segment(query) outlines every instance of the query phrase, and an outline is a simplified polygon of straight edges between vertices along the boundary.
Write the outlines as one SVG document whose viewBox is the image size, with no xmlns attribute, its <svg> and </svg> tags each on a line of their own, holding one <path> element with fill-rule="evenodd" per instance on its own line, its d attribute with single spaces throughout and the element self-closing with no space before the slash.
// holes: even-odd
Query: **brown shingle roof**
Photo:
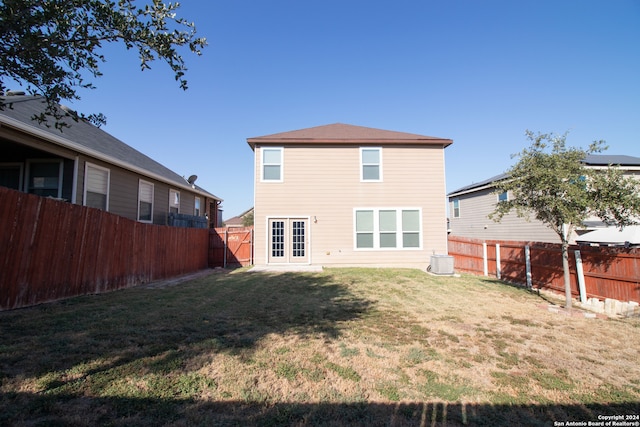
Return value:
<svg viewBox="0 0 640 427">
<path fill-rule="evenodd" d="M 248 138 L 247 142 L 253 149 L 256 144 L 285 144 L 289 143 L 312 144 L 368 143 L 379 144 L 411 144 L 449 146 L 453 141 L 449 139 L 378 129 L 339 123 L 314 127 L 258 137 Z"/>
</svg>

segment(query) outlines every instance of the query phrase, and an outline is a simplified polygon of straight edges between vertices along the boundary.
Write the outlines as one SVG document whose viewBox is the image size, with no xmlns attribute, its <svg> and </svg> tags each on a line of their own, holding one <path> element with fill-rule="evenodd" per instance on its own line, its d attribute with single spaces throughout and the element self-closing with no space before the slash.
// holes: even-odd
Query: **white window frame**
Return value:
<svg viewBox="0 0 640 427">
<path fill-rule="evenodd" d="M 154 209 L 155 188 L 154 183 L 140 179 L 139 180 L 138 192 L 137 213 L 137 217 L 139 222 L 149 223 L 153 223 Z M 144 200 L 141 200 L 141 195 L 142 185 L 147 185 L 151 186 L 151 218 L 147 220 L 148 219 L 140 219 L 140 203 Z"/>
<path fill-rule="evenodd" d="M 502 201 L 508 201 L 509 199 L 509 195 L 507 191 L 503 191 L 505 192 L 498 193 L 497 196 L 497 201 L 498 203 Z M 502 198 L 504 194 L 504 200 L 501 200 L 501 196 Z"/>
<path fill-rule="evenodd" d="M 177 213 L 180 213 L 180 209 L 181 199 L 180 191 L 174 189 L 170 189 L 169 192 L 169 208 L 168 212 L 171 213 L 171 209 L 173 208 L 177 208 Z M 176 195 L 178 201 L 177 206 L 174 202 L 173 204 L 174 197 L 171 196 Z"/>
<path fill-rule="evenodd" d="M 58 163 L 59 167 L 58 183 L 57 190 L 57 194 L 56 198 L 60 199 L 62 197 L 63 177 L 63 160 L 58 158 L 51 159 L 27 159 L 26 164 L 26 178 L 24 184 L 24 192 L 28 194 L 30 189 L 29 187 L 31 179 L 31 170 L 33 164 L 54 163 Z M 34 192 L 29 194 L 35 194 Z"/>
<path fill-rule="evenodd" d="M 91 168 L 103 171 L 107 173 L 107 177 L 106 179 L 107 183 L 107 187 L 105 197 L 106 195 L 105 211 L 109 211 L 110 182 L 110 169 L 88 162 L 86 162 L 85 165 L 84 179 L 83 194 L 83 206 L 87 206 L 88 174 L 89 168 Z"/>
<path fill-rule="evenodd" d="M 199 217 L 201 214 L 202 202 L 200 197 L 196 196 L 194 199 L 194 215 Z"/>
<path fill-rule="evenodd" d="M 283 182 L 284 172 L 284 147 L 270 147 L 261 147 L 260 152 L 260 170 L 261 182 Z M 274 166 L 276 165 L 280 167 L 280 174 L 279 179 L 271 179 L 265 178 L 265 166 Z M 278 151 L 280 155 L 280 161 L 277 163 L 266 163 L 264 155 L 265 151 Z"/>
<path fill-rule="evenodd" d="M 422 250 L 423 240 L 423 231 L 422 226 L 423 220 L 423 216 L 422 208 L 416 207 L 359 207 L 353 209 L 353 246 L 355 251 L 399 251 Z M 373 248 L 361 248 L 357 247 L 357 238 L 359 233 L 357 230 L 357 213 L 363 211 L 373 211 Z M 396 247 L 380 247 L 380 235 L 386 233 L 380 230 L 380 211 L 396 211 L 396 226 L 395 230 L 396 240 Z M 403 225 L 403 211 L 418 211 L 419 230 L 404 230 Z M 418 232 L 419 245 L 416 247 L 404 247 L 404 233 L 414 233 Z"/>
<path fill-rule="evenodd" d="M 360 147 L 360 182 L 383 182 L 383 152 L 382 147 Z M 377 165 L 378 167 L 379 176 L 378 179 L 365 179 L 364 174 L 364 167 L 368 165 L 369 166 L 373 165 Z M 363 152 L 368 150 L 370 151 L 377 150 L 379 154 L 379 159 L 377 163 L 364 163 Z"/>
<path fill-rule="evenodd" d="M 460 200 L 459 198 L 456 198 L 452 200 L 452 214 L 453 218 L 459 218 L 461 217 Z"/>
</svg>

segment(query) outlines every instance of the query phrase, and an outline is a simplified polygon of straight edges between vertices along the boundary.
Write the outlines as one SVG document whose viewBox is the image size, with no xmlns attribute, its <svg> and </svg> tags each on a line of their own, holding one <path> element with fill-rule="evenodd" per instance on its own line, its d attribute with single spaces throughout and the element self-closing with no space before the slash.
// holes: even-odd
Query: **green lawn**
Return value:
<svg viewBox="0 0 640 427">
<path fill-rule="evenodd" d="M 529 425 L 552 426 L 554 421 L 597 421 L 599 415 L 640 414 L 640 319 L 598 319 L 569 316 L 548 311 L 549 299 L 482 277 L 437 277 L 411 269 L 327 269 L 321 273 L 251 273 L 243 269 L 219 272 L 174 286 L 137 288 L 0 313 L 0 424 L 21 426 L 84 425 L 144 426 L 241 425 Z"/>
</svg>

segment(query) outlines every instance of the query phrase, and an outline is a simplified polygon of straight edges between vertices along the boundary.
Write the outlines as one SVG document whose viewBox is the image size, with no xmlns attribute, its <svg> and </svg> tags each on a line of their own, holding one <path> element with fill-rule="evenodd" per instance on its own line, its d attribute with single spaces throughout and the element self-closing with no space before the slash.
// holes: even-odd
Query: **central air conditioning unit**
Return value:
<svg viewBox="0 0 640 427">
<path fill-rule="evenodd" d="M 428 271 L 434 274 L 443 275 L 454 275 L 454 260 L 453 256 L 445 255 L 431 255 L 430 260 L 430 265 Z"/>
</svg>

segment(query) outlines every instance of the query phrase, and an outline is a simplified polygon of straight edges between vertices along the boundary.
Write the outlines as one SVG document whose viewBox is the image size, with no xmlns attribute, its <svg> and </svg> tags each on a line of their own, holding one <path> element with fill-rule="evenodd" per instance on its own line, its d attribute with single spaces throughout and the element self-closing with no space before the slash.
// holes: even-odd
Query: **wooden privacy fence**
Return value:
<svg viewBox="0 0 640 427">
<path fill-rule="evenodd" d="M 12 309 L 79 295 L 105 292 L 208 268 L 208 229 L 182 228 L 144 224 L 99 210 L 23 193 L 0 187 L 0 310 Z"/>
<path fill-rule="evenodd" d="M 209 267 L 223 267 L 223 268 L 246 266 L 253 264 L 253 227 L 244 227 L 238 228 L 234 227 L 232 228 L 215 228 L 210 230 L 209 241 Z"/>
<path fill-rule="evenodd" d="M 448 254 L 454 257 L 454 264 L 457 271 L 496 277 L 509 282 L 564 293 L 564 283 L 561 250 L 561 244 L 470 239 L 456 236 L 448 236 Z M 579 246 L 571 246 L 569 250 L 570 278 L 573 297 L 581 297 L 580 288 L 584 288 L 582 298 L 613 299 L 620 301 L 629 301 L 640 302 L 640 249 Z M 579 277 L 584 277 L 584 282 L 580 283 Z"/>
</svg>

